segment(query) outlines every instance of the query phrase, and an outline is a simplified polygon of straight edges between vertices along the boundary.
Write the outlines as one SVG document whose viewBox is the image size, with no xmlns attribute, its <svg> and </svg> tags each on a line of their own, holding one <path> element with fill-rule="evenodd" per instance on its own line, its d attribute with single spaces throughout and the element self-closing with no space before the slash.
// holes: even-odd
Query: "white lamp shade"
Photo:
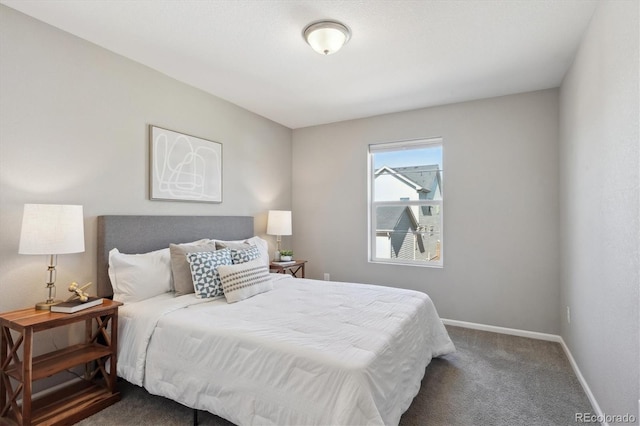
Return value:
<svg viewBox="0 0 640 426">
<path fill-rule="evenodd" d="M 333 21 L 323 21 L 311 24 L 304 30 L 304 36 L 308 44 L 317 52 L 324 55 L 329 55 L 334 53 L 341 49 L 346 42 L 350 39 L 350 32 L 348 28 L 339 22 Z"/>
<path fill-rule="evenodd" d="M 83 207 L 78 205 L 25 204 L 24 209 L 20 241 L 19 254 L 28 254 L 49 255 L 84 252 L 84 236 Z"/>
<path fill-rule="evenodd" d="M 272 235 L 292 235 L 292 230 L 291 211 L 272 210 L 268 212 L 267 234 Z"/>
</svg>

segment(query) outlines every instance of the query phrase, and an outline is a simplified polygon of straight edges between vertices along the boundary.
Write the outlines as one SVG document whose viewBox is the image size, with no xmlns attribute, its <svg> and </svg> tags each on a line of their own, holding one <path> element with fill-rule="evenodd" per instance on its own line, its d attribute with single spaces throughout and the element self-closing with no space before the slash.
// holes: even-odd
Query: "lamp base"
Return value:
<svg viewBox="0 0 640 426">
<path fill-rule="evenodd" d="M 51 308 L 51 306 L 56 305 L 63 302 L 60 300 L 55 300 L 52 302 L 40 302 L 35 305 L 35 309 L 38 310 L 50 310 Z"/>
</svg>

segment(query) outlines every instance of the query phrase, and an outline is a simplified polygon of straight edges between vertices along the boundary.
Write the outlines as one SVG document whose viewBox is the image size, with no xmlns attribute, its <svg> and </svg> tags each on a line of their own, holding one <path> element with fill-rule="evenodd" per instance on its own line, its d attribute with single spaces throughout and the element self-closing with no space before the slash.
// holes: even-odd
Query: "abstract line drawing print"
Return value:
<svg viewBox="0 0 640 426">
<path fill-rule="evenodd" d="M 221 167 L 222 163 L 221 152 L 221 144 L 168 130 L 152 126 L 151 131 L 151 175 L 151 198 L 154 199 L 222 202 Z"/>
</svg>

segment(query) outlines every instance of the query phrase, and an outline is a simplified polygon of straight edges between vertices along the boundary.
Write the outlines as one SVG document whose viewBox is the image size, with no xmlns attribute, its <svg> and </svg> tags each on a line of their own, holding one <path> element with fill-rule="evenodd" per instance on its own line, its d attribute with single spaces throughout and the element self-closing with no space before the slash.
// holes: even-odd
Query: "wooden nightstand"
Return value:
<svg viewBox="0 0 640 426">
<path fill-rule="evenodd" d="M 305 278 L 305 264 L 308 262 L 305 260 L 296 260 L 291 263 L 282 264 L 271 262 L 270 266 L 270 270 L 274 270 L 278 273 L 284 274 L 288 272 L 295 277 L 302 278 Z M 297 274 L 300 272 L 300 277 Z"/>
<path fill-rule="evenodd" d="M 116 387 L 118 308 L 122 303 L 105 299 L 101 305 L 70 314 L 45 311 L 29 308 L 0 314 L 0 418 L 10 414 L 19 425 L 52 424 L 72 424 L 97 412 L 118 401 L 121 397 Z M 33 358 L 33 336 L 36 332 L 85 321 L 85 338 L 83 343 L 38 356 Z M 79 365 L 85 365 L 84 379 L 33 400 L 31 383 Z M 18 336 L 14 343 L 11 330 L 18 332 Z M 17 352 L 22 345 L 22 361 Z M 105 368 L 109 360 L 109 373 Z M 106 330 L 110 322 L 111 330 Z M 17 403 L 21 395 L 22 403 Z M 97 326 L 94 330 L 94 319 Z"/>
</svg>

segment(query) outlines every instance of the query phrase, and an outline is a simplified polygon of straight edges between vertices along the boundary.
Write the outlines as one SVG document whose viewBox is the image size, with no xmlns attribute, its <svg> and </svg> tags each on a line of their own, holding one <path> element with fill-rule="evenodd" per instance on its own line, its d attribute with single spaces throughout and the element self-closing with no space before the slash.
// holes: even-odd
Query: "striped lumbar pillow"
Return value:
<svg viewBox="0 0 640 426">
<path fill-rule="evenodd" d="M 268 267 L 259 259 L 235 265 L 222 265 L 217 268 L 222 283 L 223 291 L 228 303 L 234 303 L 264 292 L 271 290 L 273 286 Z"/>
</svg>

